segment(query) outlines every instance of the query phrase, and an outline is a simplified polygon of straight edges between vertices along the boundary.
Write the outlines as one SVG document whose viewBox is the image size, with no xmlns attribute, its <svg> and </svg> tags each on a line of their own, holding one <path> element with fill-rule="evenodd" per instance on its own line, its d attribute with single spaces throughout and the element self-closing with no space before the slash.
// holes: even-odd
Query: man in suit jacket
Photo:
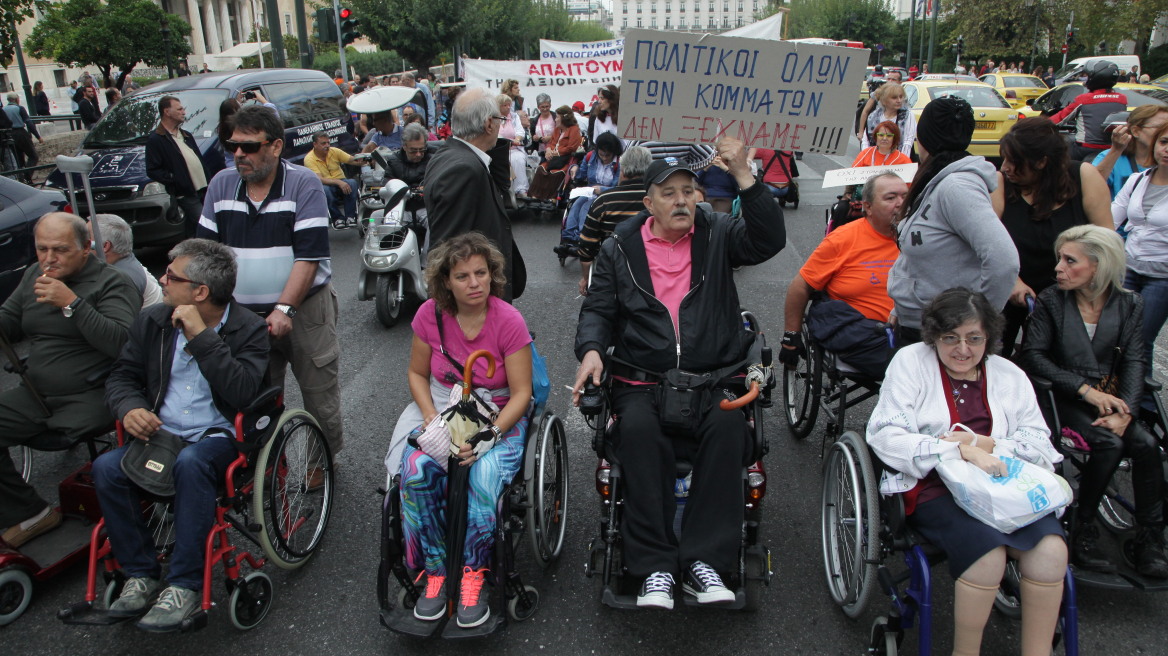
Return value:
<svg viewBox="0 0 1168 656">
<path fill-rule="evenodd" d="M 432 157 L 424 178 L 425 199 L 428 221 L 427 250 L 448 238 L 476 230 L 488 237 L 505 256 L 507 283 L 504 300 L 510 301 L 521 294 L 525 281 L 525 270 L 512 238 L 511 222 L 507 214 L 504 197 L 509 188 L 492 174 L 492 153 L 499 143 L 498 134 L 502 121 L 495 98 L 484 89 L 474 88 L 460 94 L 453 107 L 450 120 L 453 136 Z"/>
</svg>

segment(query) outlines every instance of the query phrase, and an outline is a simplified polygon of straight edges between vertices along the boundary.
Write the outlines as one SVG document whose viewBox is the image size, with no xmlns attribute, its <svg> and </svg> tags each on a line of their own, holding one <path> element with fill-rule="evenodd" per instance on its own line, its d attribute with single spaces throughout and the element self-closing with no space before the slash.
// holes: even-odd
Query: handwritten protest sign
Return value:
<svg viewBox="0 0 1168 656">
<path fill-rule="evenodd" d="M 860 86 L 869 54 L 867 50 L 777 41 L 633 29 L 625 31 L 625 51 L 621 97 L 619 136 L 624 138 L 712 144 L 725 134 L 742 140 L 748 146 L 839 155 L 846 149 L 855 115 L 855 90 Z"/>
<path fill-rule="evenodd" d="M 565 42 L 540 39 L 539 44 L 541 60 L 562 60 L 573 61 L 603 58 L 622 58 L 624 54 L 623 45 L 625 39 L 615 39 L 604 41 L 582 42 Z"/>
<path fill-rule="evenodd" d="M 522 95 L 526 101 L 525 110 L 534 111 L 536 95 L 547 92 L 551 99 L 553 108 L 581 101 L 589 108 L 596 99 L 597 89 L 606 84 L 621 85 L 621 70 L 624 60 L 609 58 L 566 61 L 504 61 L 469 59 L 464 60 L 464 77 L 468 88 L 481 87 L 498 94 L 505 79 L 515 79 L 519 81 Z"/>
<path fill-rule="evenodd" d="M 853 185 L 861 185 L 874 176 L 881 173 L 892 173 L 897 175 L 907 183 L 911 182 L 918 168 L 917 163 L 892 166 L 861 167 L 840 169 L 825 171 L 823 181 L 823 188 L 848 186 Z"/>
</svg>

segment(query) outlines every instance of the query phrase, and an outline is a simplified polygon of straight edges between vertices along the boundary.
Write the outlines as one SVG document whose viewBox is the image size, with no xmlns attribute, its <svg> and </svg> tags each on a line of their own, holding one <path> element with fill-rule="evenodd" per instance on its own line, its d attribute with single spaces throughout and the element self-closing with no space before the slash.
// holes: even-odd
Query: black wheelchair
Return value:
<svg viewBox="0 0 1168 656">
<path fill-rule="evenodd" d="M 529 423 L 522 464 L 509 484 L 505 485 L 498 503 L 493 558 L 488 579 L 491 584 L 491 613 L 487 621 L 477 627 L 461 628 L 451 619 L 458 595 L 449 595 L 447 618 L 436 621 L 424 621 L 414 617 L 413 608 L 425 589 L 417 582 L 419 573 L 406 567 L 399 476 L 395 475 L 389 480 L 382 506 L 380 560 L 377 578 L 380 624 L 396 633 L 416 637 L 430 637 L 443 627 L 441 637 L 454 639 L 486 636 L 505 626 L 507 616 L 516 622 L 530 619 L 537 611 L 540 595 L 535 587 L 523 583 L 515 559 L 525 535 L 538 562 L 545 567 L 551 566 L 560 557 L 566 533 L 569 469 L 566 436 L 562 420 L 548 409 L 537 415 L 533 408 L 528 415 Z M 450 566 L 461 561 L 463 543 L 451 544 L 448 530 L 447 563 L 450 572 L 458 568 Z M 397 594 L 391 592 L 396 581 Z M 505 607 L 507 613 L 497 612 Z"/>
<path fill-rule="evenodd" d="M 294 570 L 306 564 L 322 540 L 329 521 L 333 503 L 334 469 L 332 452 L 318 423 L 307 411 L 285 409 L 280 388 L 274 387 L 265 390 L 251 406 L 235 416 L 235 436 L 239 453 L 227 469 L 218 499 L 214 523 L 206 539 L 201 609 L 183 622 L 182 631 L 204 628 L 212 607 L 212 577 L 214 565 L 222 562 L 229 599 L 227 607 L 232 625 L 244 631 L 258 626 L 268 614 L 276 593 L 271 578 L 260 569 L 269 561 L 281 569 Z M 108 625 L 129 619 L 111 617 L 103 611 L 119 596 L 126 579 L 113 554 L 101 520 L 93 527 L 89 544 L 86 598 L 60 610 L 57 617 L 67 624 Z M 153 533 L 159 559 L 165 561 L 174 546 L 173 498 L 151 498 L 143 492 L 143 514 Z M 262 554 L 254 554 L 232 544 L 232 535 L 241 536 L 259 548 Z M 120 422 L 116 428 L 119 446 L 126 440 Z M 99 570 L 105 587 L 99 592 Z"/>
<path fill-rule="evenodd" d="M 636 598 L 641 581 L 629 576 L 622 563 L 623 470 L 613 448 L 612 433 L 614 422 L 611 400 L 611 386 L 606 378 L 600 387 L 587 384 L 580 406 L 587 424 L 593 431 L 592 447 L 599 459 L 595 476 L 595 484 L 600 500 L 599 536 L 590 542 L 586 576 L 600 577 L 602 588 L 601 600 L 608 607 L 623 609 L 637 609 Z M 769 586 L 773 574 L 769 547 L 759 542 L 759 529 L 762 516 L 762 502 L 766 494 L 766 470 L 762 460 L 769 449 L 763 421 L 763 410 L 770 406 L 770 391 L 774 384 L 773 377 L 768 376 L 768 384 L 760 388 L 755 382 L 748 391 L 741 377 L 724 380 L 728 391 L 738 398 L 720 401 L 720 411 L 743 412 L 753 438 L 753 445 L 748 464 L 743 466 L 744 501 L 741 543 L 739 547 L 737 568 L 724 582 L 735 593 L 735 601 L 718 607 L 753 611 L 758 608 L 763 585 Z M 675 490 L 677 509 L 674 519 L 674 532 L 679 535 L 693 464 L 678 457 Z M 771 355 L 755 318 L 750 312 L 742 312 L 744 324 L 757 336 L 763 366 L 769 368 Z M 696 601 L 684 594 L 686 604 L 696 605 Z"/>
<path fill-rule="evenodd" d="M 868 653 L 889 656 L 897 654 L 907 630 L 918 627 L 919 655 L 928 656 L 932 650 L 933 605 L 930 567 L 945 560 L 944 554 L 907 526 L 903 497 L 898 494 L 884 496 L 879 493 L 878 482 L 886 468 L 872 452 L 861 434 L 847 430 L 832 444 L 825 460 L 822 493 L 822 544 L 827 587 L 834 602 L 851 618 L 859 618 L 868 609 L 877 585 L 891 599 L 889 614 L 877 617 L 871 628 Z M 1069 567 L 1064 580 L 1063 602 L 1053 644 L 1062 643 L 1065 655 L 1078 655 L 1078 613 L 1074 578 Z M 1016 601 L 1020 577 L 1016 564 L 1009 562 L 995 608 L 1009 615 L 1021 616 Z M 900 554 L 904 569 L 894 572 L 885 562 L 892 554 Z"/>
</svg>

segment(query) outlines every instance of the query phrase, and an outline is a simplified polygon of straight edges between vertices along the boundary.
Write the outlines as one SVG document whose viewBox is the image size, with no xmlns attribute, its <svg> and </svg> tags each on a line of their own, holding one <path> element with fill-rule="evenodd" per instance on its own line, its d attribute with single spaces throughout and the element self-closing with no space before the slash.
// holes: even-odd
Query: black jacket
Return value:
<svg viewBox="0 0 1168 656">
<path fill-rule="evenodd" d="M 210 386 L 215 406 L 225 418 L 234 419 L 237 411 L 250 405 L 264 388 L 268 377 L 268 359 L 270 344 L 265 321 L 243 306 L 231 303 L 227 321 L 218 334 L 210 326 L 189 341 L 187 347 Z M 176 330 L 169 320 L 174 309 L 161 303 L 142 310 L 132 326 L 129 338 L 107 381 L 105 400 L 107 406 L 116 418 L 121 419 L 131 410 L 141 407 L 157 413 L 162 406 L 174 357 Z"/>
<path fill-rule="evenodd" d="M 402 180 L 407 186 L 414 187 L 422 186 L 428 165 L 433 158 L 436 147 L 431 145 L 436 142 L 428 142 L 426 154 L 420 162 L 412 162 L 408 160 L 404 147 L 391 155 L 387 160 L 389 178 Z"/>
<path fill-rule="evenodd" d="M 753 340 L 744 328 L 737 290 L 732 275 L 732 267 L 762 263 L 778 253 L 785 244 L 785 227 L 781 209 L 762 185 L 756 183 L 741 193 L 743 219 L 737 220 L 724 213 L 709 214 L 697 209 L 691 248 L 692 265 L 690 289 L 681 303 L 679 312 L 680 342 L 675 338 L 674 324 L 666 307 L 654 295 L 641 229 L 649 217 L 646 211 L 617 225 L 612 238 L 604 242 L 593 267 L 591 286 L 581 309 L 574 350 L 580 360 L 590 349 L 604 353 L 608 346 L 615 346 L 614 356 L 648 371 L 661 372 L 677 367 L 694 372 L 707 372 L 741 362 Z"/>
<path fill-rule="evenodd" d="M 79 89 L 78 93 L 74 96 L 73 100 L 78 103 L 78 114 L 81 118 L 85 129 L 91 129 L 99 120 L 102 114 L 97 105 L 97 100 L 91 101 L 84 96 L 83 89 Z"/>
<path fill-rule="evenodd" d="M 163 184 L 169 193 L 178 196 L 193 196 L 200 190 L 195 189 L 183 155 L 166 130 L 160 124 L 147 138 L 145 149 L 147 176 L 152 180 Z M 212 164 L 208 166 L 208 158 L 202 154 L 196 141 L 191 133 L 180 128 L 185 143 L 195 153 L 199 155 L 208 184 L 215 174 L 224 167 L 223 156 L 216 156 L 213 148 L 211 158 Z"/>
<path fill-rule="evenodd" d="M 1143 299 L 1131 291 L 1113 291 L 1102 311 L 1093 340 L 1089 340 L 1072 292 L 1052 286 L 1040 293 L 1037 305 L 1027 327 L 1020 357 L 1020 365 L 1030 374 L 1050 380 L 1056 392 L 1065 397 L 1077 398 L 1079 388 L 1085 383 L 1093 386 L 1111 371 L 1115 346 L 1121 349 L 1116 370 L 1118 380 L 1118 396 L 1134 409 L 1138 407 L 1143 393 L 1145 369 L 1145 360 L 1142 327 Z"/>
</svg>

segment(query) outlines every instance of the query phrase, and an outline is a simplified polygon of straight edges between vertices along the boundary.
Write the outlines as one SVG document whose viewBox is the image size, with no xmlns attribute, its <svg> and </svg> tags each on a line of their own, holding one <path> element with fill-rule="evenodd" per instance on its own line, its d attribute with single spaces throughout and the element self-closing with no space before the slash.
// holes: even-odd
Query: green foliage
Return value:
<svg viewBox="0 0 1168 656">
<path fill-rule="evenodd" d="M 17 40 L 17 34 L 14 28 L 22 23 L 26 19 L 34 16 L 34 8 L 40 8 L 43 12 L 49 5 L 48 0 L 0 0 L 0 66 L 9 66 L 15 55 L 15 44 Z"/>
<path fill-rule="evenodd" d="M 348 47 L 346 51 L 346 63 L 355 70 L 358 76 L 367 74 L 377 76 L 401 71 L 403 60 L 395 51 L 360 52 Z M 331 76 L 340 66 L 339 55 L 334 43 L 332 48 L 324 53 L 318 52 L 314 62 L 313 68 L 321 71 Z"/>
<path fill-rule="evenodd" d="M 887 43 L 894 32 L 895 19 L 885 0 L 791 0 L 789 16 L 789 38 L 803 38 L 814 37 L 841 40 L 855 40 L 864 42 L 866 46 L 873 47 L 878 43 Z"/>
<path fill-rule="evenodd" d="M 99 69 L 106 83 L 111 83 L 111 69 L 116 66 L 127 75 L 137 63 L 143 62 L 150 66 L 166 66 L 166 46 L 160 36 L 160 24 L 164 17 L 168 20 L 171 32 L 170 51 L 175 62 L 179 61 L 191 52 L 185 37 L 190 34 L 191 28 L 185 20 L 172 14 L 164 14 L 152 0 L 109 0 L 105 4 L 99 0 L 70 0 L 62 3 L 49 5 L 24 44 L 30 55 L 53 60 L 64 65 L 93 65 Z"/>
<path fill-rule="evenodd" d="M 1163 45 L 1150 49 L 1141 61 L 1143 68 L 1143 72 L 1147 73 L 1154 79 L 1163 75 L 1168 74 L 1168 45 Z"/>
</svg>

